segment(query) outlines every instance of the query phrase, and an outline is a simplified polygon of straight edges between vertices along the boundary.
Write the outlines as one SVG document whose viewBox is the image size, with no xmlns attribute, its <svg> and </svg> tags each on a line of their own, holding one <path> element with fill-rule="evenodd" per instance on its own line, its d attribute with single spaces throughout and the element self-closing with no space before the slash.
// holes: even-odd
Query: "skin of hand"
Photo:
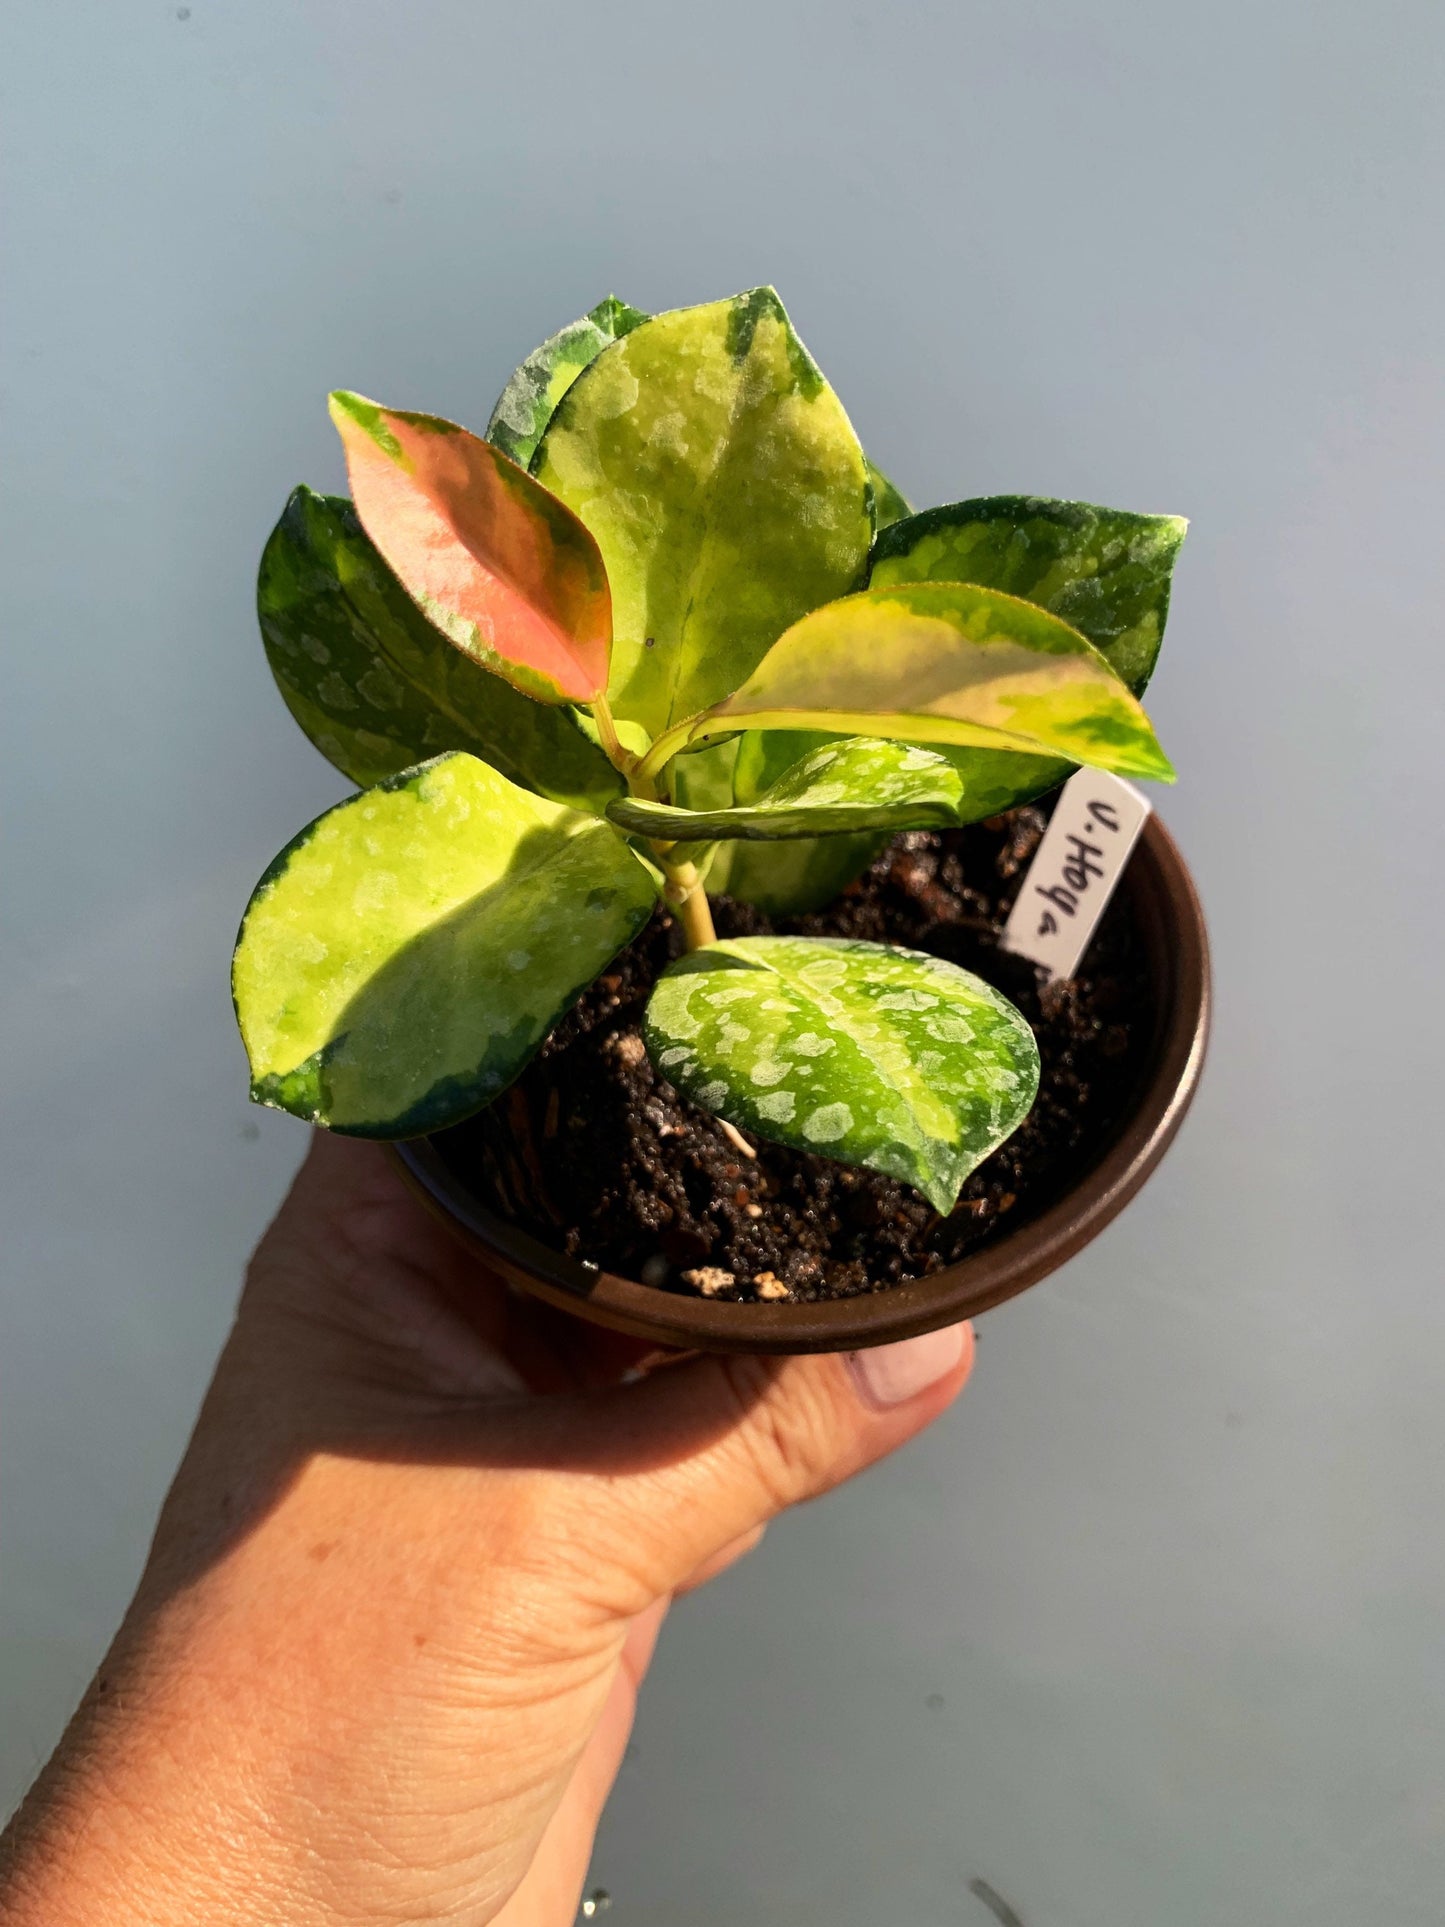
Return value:
<svg viewBox="0 0 1445 1927">
<path fill-rule="evenodd" d="M 972 1329 L 963 1326 L 850 1358 L 662 1357 L 507 1292 L 412 1197 L 379 1147 L 320 1136 L 252 1263 L 237 1317 L 161 1519 L 136 1599 L 62 1744 L 9 1831 L 0 1861 L 0 1916 L 12 1927 L 190 1927 L 199 1920 L 234 1927 L 367 1927 L 415 1921 L 559 1927 L 575 1919 L 596 1825 L 622 1757 L 641 1680 L 669 1602 L 750 1550 L 776 1513 L 833 1487 L 919 1433 L 960 1391 L 973 1361 Z"/>
</svg>

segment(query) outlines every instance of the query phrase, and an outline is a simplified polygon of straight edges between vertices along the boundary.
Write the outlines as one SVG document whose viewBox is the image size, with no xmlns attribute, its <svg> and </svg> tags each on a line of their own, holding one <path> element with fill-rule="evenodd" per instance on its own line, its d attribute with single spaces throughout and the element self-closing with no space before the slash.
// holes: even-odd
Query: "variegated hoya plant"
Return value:
<svg viewBox="0 0 1445 1927">
<path fill-rule="evenodd" d="M 968 1174 L 1028 1113 L 1039 1065 L 1031 1028 L 999 993 L 963 969 L 897 946 L 784 937 L 716 940 L 703 880 L 779 914 L 818 906 L 863 870 L 893 831 L 970 823 L 1042 794 L 1078 764 L 1168 781 L 1173 773 L 1139 700 L 1157 657 L 1183 521 L 1034 498 L 972 499 L 917 514 L 875 466 L 771 288 L 650 317 L 612 298 L 535 350 L 506 386 L 483 440 L 446 420 L 333 394 L 353 499 L 295 491 L 264 551 L 258 592 L 270 665 L 296 721 L 361 792 L 323 814 L 281 851 L 250 898 L 234 958 L 234 994 L 258 1100 L 344 1134 L 399 1139 L 455 1123 L 493 1100 L 663 898 L 688 945 L 653 990 L 644 1035 L 655 1067 L 685 1095 L 739 1129 L 903 1178 L 946 1213 Z"/>
</svg>

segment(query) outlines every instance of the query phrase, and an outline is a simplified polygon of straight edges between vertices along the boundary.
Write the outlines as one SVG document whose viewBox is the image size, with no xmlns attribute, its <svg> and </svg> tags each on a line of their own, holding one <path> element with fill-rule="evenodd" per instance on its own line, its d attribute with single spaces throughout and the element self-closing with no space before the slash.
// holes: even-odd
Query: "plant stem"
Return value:
<svg viewBox="0 0 1445 1927">
<path fill-rule="evenodd" d="M 709 903 L 697 869 L 691 859 L 678 864 L 668 860 L 676 844 L 657 840 L 651 846 L 665 877 L 664 898 L 680 922 L 688 951 L 714 941 L 716 936 Z M 656 777 L 664 763 L 660 759 L 647 769 L 642 768 L 644 759 L 627 751 L 620 742 L 611 710 L 604 692 L 594 700 L 592 711 L 605 754 L 624 777 L 632 794 L 656 801 L 658 795 Z M 684 740 L 686 733 L 672 732 Z"/>
<path fill-rule="evenodd" d="M 673 756 L 687 747 L 690 729 L 697 719 L 690 717 L 656 739 L 642 757 L 636 759 L 637 775 L 642 783 L 651 783 Z"/>
<path fill-rule="evenodd" d="M 716 940 L 716 933 L 707 896 L 695 864 L 690 860 L 673 868 L 661 857 L 666 877 L 664 898 L 679 919 L 684 935 L 686 950 L 693 950 Z"/>
<path fill-rule="evenodd" d="M 639 758 L 624 748 L 617 734 L 615 722 L 605 692 L 597 696 L 591 706 L 604 751 L 613 765 L 630 782 Z"/>
</svg>

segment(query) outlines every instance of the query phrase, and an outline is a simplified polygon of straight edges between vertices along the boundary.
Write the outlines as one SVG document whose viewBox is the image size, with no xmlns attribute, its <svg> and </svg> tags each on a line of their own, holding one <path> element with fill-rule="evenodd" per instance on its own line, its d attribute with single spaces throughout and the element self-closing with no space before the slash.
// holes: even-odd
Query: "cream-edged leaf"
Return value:
<svg viewBox="0 0 1445 1927">
<path fill-rule="evenodd" d="M 797 618 L 861 581 L 872 529 L 864 456 L 845 412 L 801 342 L 773 289 L 763 288 L 726 300 L 656 315 L 601 352 L 565 393 L 532 461 L 534 474 L 587 524 L 600 546 L 612 588 L 615 638 L 608 698 L 617 716 L 639 722 L 654 736 L 738 688 L 772 644 Z"/>
<path fill-rule="evenodd" d="M 514 1078 L 570 1003 L 645 923 L 657 898 L 653 880 L 615 829 L 521 789 L 479 759 L 455 752 L 410 770 L 331 809 L 288 845 L 259 882 L 245 914 L 233 963 L 233 994 L 252 1069 L 252 1097 L 340 1133 L 375 1138 L 409 1138 L 454 1123 L 485 1105 Z"/>
<path fill-rule="evenodd" d="M 1167 618 L 1172 571 L 1188 525 L 1182 517 L 1143 514 L 1039 497 L 999 496 L 946 505 L 880 524 L 871 560 L 870 587 L 885 587 L 908 581 L 959 581 L 997 589 L 1038 604 L 1074 627 L 1099 649 L 1136 696 L 1143 693 L 1157 660 Z"/>
<path fill-rule="evenodd" d="M 686 731 L 694 744 L 739 728 L 828 731 L 1061 757 L 1128 775 L 1172 780 L 1173 771 L 1142 708 L 1109 663 L 1078 631 L 1029 602 L 991 590 L 960 583 L 930 582 L 867 590 L 815 610 L 780 638 L 744 685 Z M 658 743 L 653 755 L 661 760 L 671 743 Z"/>
</svg>

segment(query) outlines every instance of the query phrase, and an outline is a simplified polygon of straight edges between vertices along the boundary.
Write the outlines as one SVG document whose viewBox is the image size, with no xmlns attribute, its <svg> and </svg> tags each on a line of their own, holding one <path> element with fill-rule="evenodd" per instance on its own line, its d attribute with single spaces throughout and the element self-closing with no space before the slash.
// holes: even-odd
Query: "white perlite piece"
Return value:
<svg viewBox="0 0 1445 1927">
<path fill-rule="evenodd" d="M 640 1064 L 646 1055 L 644 1042 L 639 1032 L 629 1031 L 616 1034 L 611 1041 L 611 1047 L 617 1056 L 629 1067 L 634 1067 Z"/>
<path fill-rule="evenodd" d="M 757 1151 L 727 1119 L 719 1118 L 715 1120 L 720 1130 L 733 1147 L 748 1158 L 756 1159 Z M 726 1086 L 719 1086 L 719 1097 L 726 1094 Z"/>
<path fill-rule="evenodd" d="M 1130 784 L 1110 774 L 1082 767 L 1064 785 L 1050 823 L 1027 873 L 1000 940 L 1001 947 L 1041 965 L 1052 978 L 1068 978 L 1074 974 L 1152 810 L 1149 800 Z"/>
<path fill-rule="evenodd" d="M 705 1266 L 681 1272 L 682 1281 L 696 1289 L 704 1296 L 713 1296 L 735 1284 L 734 1273 L 718 1267 Z"/>
</svg>

